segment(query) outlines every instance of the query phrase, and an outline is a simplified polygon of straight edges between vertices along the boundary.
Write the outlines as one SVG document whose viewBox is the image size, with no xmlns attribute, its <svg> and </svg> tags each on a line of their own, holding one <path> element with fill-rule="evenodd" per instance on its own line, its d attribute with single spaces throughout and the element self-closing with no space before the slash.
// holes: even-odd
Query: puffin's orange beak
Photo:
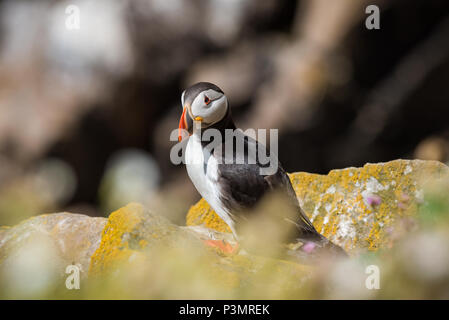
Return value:
<svg viewBox="0 0 449 320">
<path fill-rule="evenodd" d="M 181 117 L 179 123 L 178 136 L 178 140 L 179 142 L 182 141 L 182 136 L 183 130 L 187 130 L 186 118 L 185 116 L 187 108 L 188 107 L 184 107 L 184 109 Z"/>
</svg>

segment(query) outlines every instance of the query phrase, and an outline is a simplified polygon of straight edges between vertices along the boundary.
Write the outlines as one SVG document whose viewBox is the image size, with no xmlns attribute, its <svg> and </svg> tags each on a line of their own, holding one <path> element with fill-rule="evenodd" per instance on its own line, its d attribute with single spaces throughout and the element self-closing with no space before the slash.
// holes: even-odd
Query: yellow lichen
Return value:
<svg viewBox="0 0 449 320">
<path fill-rule="evenodd" d="M 125 233 L 131 232 L 141 220 L 145 208 L 141 204 L 135 203 L 131 203 L 126 206 L 110 214 L 108 221 L 102 232 L 102 236 L 100 245 L 91 258 L 89 273 L 94 275 L 103 272 L 105 269 L 110 267 L 129 258 L 131 254 L 136 251 L 129 248 L 129 244 L 127 239 L 123 237 Z"/>
<path fill-rule="evenodd" d="M 222 219 L 216 214 L 214 210 L 212 210 L 207 202 L 202 198 L 198 203 L 191 207 L 187 215 L 186 220 L 186 224 L 190 226 L 199 225 L 222 232 L 231 232 L 231 231 L 228 225 L 224 223 Z M 194 214 L 190 213 L 194 212 Z"/>
</svg>

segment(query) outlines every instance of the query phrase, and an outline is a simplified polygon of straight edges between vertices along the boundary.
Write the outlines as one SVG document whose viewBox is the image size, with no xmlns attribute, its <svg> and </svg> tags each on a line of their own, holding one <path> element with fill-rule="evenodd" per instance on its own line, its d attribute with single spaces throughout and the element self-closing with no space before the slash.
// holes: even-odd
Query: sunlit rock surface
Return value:
<svg viewBox="0 0 449 320">
<path fill-rule="evenodd" d="M 151 213 L 140 204 L 136 203 L 132 203 L 114 212 L 110 215 L 107 223 L 103 231 L 100 245 L 93 255 L 90 267 L 90 273 L 100 273 L 115 266 L 116 263 L 125 261 L 131 258 L 133 254 L 138 252 L 148 247 L 153 247 L 162 245 L 168 247 L 181 247 L 187 243 L 197 240 L 191 234 L 172 224 L 165 218 Z"/>
<path fill-rule="evenodd" d="M 234 240 L 227 227 L 208 206 L 204 200 L 193 206 L 187 216 L 187 226 L 178 226 L 140 204 L 132 203 L 110 214 L 108 218 L 94 218 L 76 214 L 60 213 L 38 216 L 24 221 L 15 227 L 0 227 L 0 273 L 1 297 L 12 298 L 72 297 L 87 298 L 223 299 L 228 298 L 256 299 L 349 298 L 402 298 L 447 297 L 439 288 L 449 277 L 448 255 L 449 205 L 447 198 L 449 182 L 449 168 L 439 162 L 398 160 L 386 163 L 368 164 L 361 168 L 350 168 L 332 171 L 327 175 L 296 173 L 290 175 L 299 200 L 319 231 L 348 250 L 353 259 L 324 260 L 306 265 L 299 263 L 249 254 L 243 249 L 237 254 L 227 254 L 219 249 L 206 246 L 205 240 L 224 240 L 232 245 Z M 65 267 L 74 264 L 80 267 L 83 281 L 80 292 L 68 291 L 65 285 Z M 369 290 L 366 284 L 367 266 L 382 273 L 382 291 Z"/>
<path fill-rule="evenodd" d="M 226 235 L 200 228 L 176 226 L 163 217 L 155 215 L 138 203 L 132 203 L 111 214 L 105 227 L 100 245 L 92 257 L 89 273 L 92 277 L 112 275 L 119 273 L 121 277 L 128 278 L 130 272 L 140 272 L 145 269 L 141 277 L 150 283 L 161 280 L 152 279 L 163 270 L 171 270 L 171 277 L 178 277 L 178 281 L 183 282 L 197 278 L 201 278 L 200 283 L 208 288 L 215 287 L 214 293 L 226 294 L 234 289 L 244 287 L 252 284 L 252 277 L 268 268 L 279 270 L 281 275 L 289 274 L 290 280 L 295 279 L 292 287 L 299 286 L 303 278 L 309 272 L 309 267 L 290 262 L 246 255 L 227 255 L 217 249 L 207 247 L 202 240 L 219 239 Z M 181 286 L 180 291 L 174 296 L 187 298 L 190 291 L 187 287 Z M 189 274 L 186 279 L 179 274 Z"/>
<path fill-rule="evenodd" d="M 64 273 L 66 266 L 74 262 L 80 264 L 82 272 L 87 271 L 90 261 L 91 256 L 99 245 L 101 237 L 101 233 L 106 223 L 106 218 L 94 218 L 79 214 L 67 213 L 55 213 L 42 215 L 28 219 L 13 227 L 4 227 L 0 229 L 0 263 L 6 263 L 12 257 L 22 248 L 33 242 L 38 242 L 42 238 L 60 259 L 61 267 L 60 273 Z"/>
<path fill-rule="evenodd" d="M 432 161 L 408 160 L 397 160 L 386 163 L 367 164 L 362 168 L 349 168 L 331 171 L 328 175 L 320 175 L 301 172 L 289 174 L 299 201 L 318 231 L 352 254 L 365 250 L 377 250 L 381 248 L 390 248 L 397 237 L 405 231 L 409 231 L 413 227 L 418 205 L 423 202 L 424 190 L 427 183 L 440 179 L 449 179 L 449 168 L 440 162 Z M 225 232 L 231 232 L 227 226 L 208 205 L 203 198 L 191 208 L 187 216 L 187 225 L 199 225 Z"/>
<path fill-rule="evenodd" d="M 65 286 L 66 271 L 69 266 L 76 266 L 78 271 L 79 279 L 86 279 L 91 256 L 100 243 L 101 233 L 106 223 L 106 218 L 94 218 L 79 214 L 65 213 L 54 213 L 30 218 L 13 227 L 0 227 L 0 298 L 25 299 L 35 299 L 47 297 L 55 294 L 55 290 L 67 290 Z"/>
</svg>

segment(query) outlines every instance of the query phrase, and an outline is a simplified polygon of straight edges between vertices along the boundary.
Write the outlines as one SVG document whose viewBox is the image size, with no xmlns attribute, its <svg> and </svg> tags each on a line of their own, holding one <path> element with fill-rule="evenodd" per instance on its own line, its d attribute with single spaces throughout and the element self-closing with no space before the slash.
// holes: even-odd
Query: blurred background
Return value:
<svg viewBox="0 0 449 320">
<path fill-rule="evenodd" d="M 433 159 L 448 163 L 449 154 L 449 2 L 444 0 L 331 0 L 71 0 L 0 0 L 0 225 L 12 225 L 30 216 L 45 212 L 68 211 L 103 217 L 129 201 L 137 201 L 183 225 L 187 208 L 200 198 L 187 176 L 184 166 L 175 166 L 170 161 L 170 132 L 177 127 L 181 112 L 180 95 L 186 87 L 198 81 L 209 81 L 218 85 L 227 93 L 238 128 L 279 128 L 279 158 L 288 172 L 305 171 L 324 174 L 333 169 L 401 158 Z M 374 3 L 380 7 L 380 30 L 367 30 L 365 7 Z M 79 28 L 73 28 L 74 14 L 79 16 Z"/>
</svg>

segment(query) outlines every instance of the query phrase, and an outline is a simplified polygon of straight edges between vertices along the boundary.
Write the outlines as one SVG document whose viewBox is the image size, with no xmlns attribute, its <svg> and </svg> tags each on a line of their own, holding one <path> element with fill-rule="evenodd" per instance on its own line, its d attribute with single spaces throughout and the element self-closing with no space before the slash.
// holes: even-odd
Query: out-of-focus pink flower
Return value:
<svg viewBox="0 0 449 320">
<path fill-rule="evenodd" d="M 409 206 L 407 204 L 403 202 L 399 202 L 398 205 L 399 208 L 401 209 L 405 209 Z"/>
<path fill-rule="evenodd" d="M 410 196 L 406 193 L 402 193 L 400 197 L 400 200 L 403 202 L 408 202 L 410 200 Z"/>
<path fill-rule="evenodd" d="M 370 195 L 366 197 L 366 203 L 371 206 L 374 207 L 380 205 L 382 201 L 381 197 L 377 195 Z"/>
<path fill-rule="evenodd" d="M 315 250 L 316 246 L 316 244 L 312 242 L 307 242 L 302 248 L 304 252 L 309 253 L 313 252 Z"/>
<path fill-rule="evenodd" d="M 408 205 L 408 203 L 410 200 L 410 196 L 406 193 L 402 192 L 400 196 L 399 197 L 398 207 L 401 209 L 407 209 Z"/>
</svg>

